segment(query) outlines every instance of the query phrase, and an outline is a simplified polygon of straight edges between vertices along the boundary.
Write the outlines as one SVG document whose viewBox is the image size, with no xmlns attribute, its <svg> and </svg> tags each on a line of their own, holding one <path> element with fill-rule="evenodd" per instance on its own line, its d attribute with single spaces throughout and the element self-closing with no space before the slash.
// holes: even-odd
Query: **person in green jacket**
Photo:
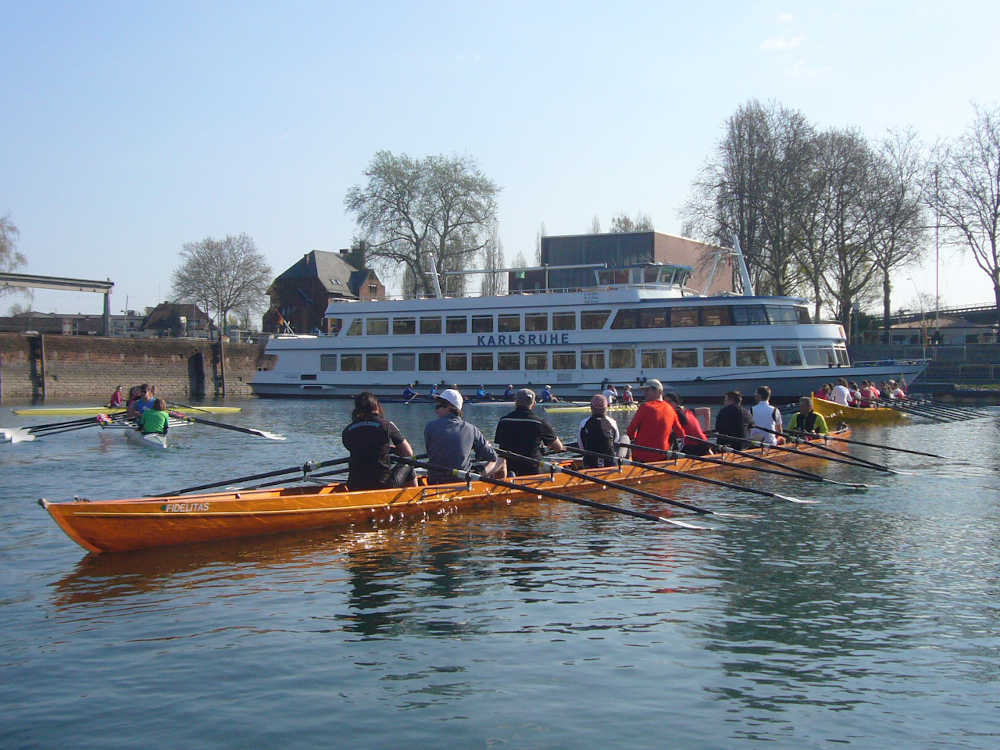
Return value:
<svg viewBox="0 0 1000 750">
<path fill-rule="evenodd" d="M 804 396 L 800 398 L 800 409 L 798 413 L 793 415 L 787 429 L 790 431 L 795 431 L 819 434 L 827 434 L 829 430 L 824 417 L 813 410 L 812 398 L 808 396 Z"/>
<path fill-rule="evenodd" d="M 169 422 L 169 415 L 166 409 L 166 405 L 163 399 L 156 398 L 152 407 L 147 409 L 139 416 L 138 425 L 138 430 L 143 434 L 167 434 Z"/>
</svg>

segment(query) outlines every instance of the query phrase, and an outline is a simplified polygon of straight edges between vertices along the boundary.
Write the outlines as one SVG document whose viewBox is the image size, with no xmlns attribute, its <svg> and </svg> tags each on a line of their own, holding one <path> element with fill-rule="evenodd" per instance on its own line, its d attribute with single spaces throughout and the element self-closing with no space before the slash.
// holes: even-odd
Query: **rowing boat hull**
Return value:
<svg viewBox="0 0 1000 750">
<path fill-rule="evenodd" d="M 118 552 L 327 527 L 366 528 L 389 522 L 451 512 L 463 507 L 539 498 L 530 488 L 579 493 L 602 490 L 590 481 L 559 473 L 516 478 L 526 489 L 515 490 L 483 482 L 460 483 L 347 493 L 343 484 L 314 487 L 299 487 L 220 492 L 207 494 L 99 501 L 79 500 L 71 502 L 39 501 L 68 536 L 92 553 Z M 589 476 L 630 485 L 685 481 L 639 467 L 627 465 L 583 470 Z M 727 475 L 752 459 L 725 453 L 726 463 L 735 465 L 731 468 L 686 458 L 652 464 L 676 470 L 702 474 Z M 768 451 L 767 457 L 792 464 L 812 457 Z M 816 450 L 804 443 L 799 447 L 806 451 Z M 847 437 L 850 433 L 846 430 L 836 434 Z"/>
<path fill-rule="evenodd" d="M 47 417 L 66 416 L 89 416 L 103 413 L 111 415 L 124 414 L 124 409 L 111 409 L 101 406 L 93 406 L 91 407 L 29 407 L 14 409 L 15 414 L 25 416 L 43 416 Z M 203 407 L 171 407 L 171 410 L 191 414 L 233 414 L 241 412 L 241 407 L 221 406 L 207 406 Z"/>
<path fill-rule="evenodd" d="M 832 427 L 835 423 L 858 424 L 893 424 L 904 419 L 905 415 L 897 410 L 884 407 L 860 408 L 844 406 L 834 402 L 813 397 L 813 404 L 814 410 L 823 416 Z"/>
<path fill-rule="evenodd" d="M 141 447 L 157 450 L 165 450 L 168 446 L 168 440 L 167 435 L 161 434 L 142 434 L 137 429 L 133 428 L 124 430 L 125 439 L 131 444 Z"/>
<path fill-rule="evenodd" d="M 590 413 L 591 409 L 590 404 L 586 405 L 562 406 L 552 406 L 544 405 L 546 413 Z M 624 405 L 626 404 L 616 404 L 611 406 L 606 410 L 610 413 L 633 413 L 638 409 L 638 404 Z"/>
</svg>

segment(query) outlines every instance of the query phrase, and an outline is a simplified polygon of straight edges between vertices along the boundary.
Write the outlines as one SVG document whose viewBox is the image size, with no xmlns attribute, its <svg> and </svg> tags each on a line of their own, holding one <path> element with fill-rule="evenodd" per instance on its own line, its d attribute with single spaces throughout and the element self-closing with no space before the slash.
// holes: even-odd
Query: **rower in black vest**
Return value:
<svg viewBox="0 0 1000 750">
<path fill-rule="evenodd" d="M 604 395 L 598 394 L 591 399 L 591 415 L 581 422 L 578 431 L 578 444 L 582 449 L 604 455 L 584 455 L 583 463 L 586 468 L 615 465 L 616 443 L 620 442 L 620 431 L 616 422 L 607 416 L 608 401 Z"/>
<path fill-rule="evenodd" d="M 800 398 L 800 409 L 798 413 L 793 416 L 788 426 L 789 430 L 819 434 L 827 434 L 829 431 L 824 416 L 813 410 L 812 398 L 808 396 L 804 396 Z"/>
</svg>

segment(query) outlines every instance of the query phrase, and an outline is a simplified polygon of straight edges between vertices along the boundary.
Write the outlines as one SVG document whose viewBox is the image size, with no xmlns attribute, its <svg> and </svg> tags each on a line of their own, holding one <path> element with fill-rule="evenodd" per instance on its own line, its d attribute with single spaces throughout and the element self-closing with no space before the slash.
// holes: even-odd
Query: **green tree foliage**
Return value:
<svg viewBox="0 0 1000 750">
<path fill-rule="evenodd" d="M 380 150 L 374 157 L 365 172 L 366 184 L 352 186 L 345 198 L 345 208 L 354 215 L 367 243 L 366 256 L 387 273 L 396 274 L 403 268 L 405 278 L 411 279 L 414 294 L 433 295 L 432 267 L 440 275 L 447 271 L 466 270 L 469 262 L 489 244 L 496 218 L 496 198 L 499 188 L 480 171 L 474 160 L 468 157 L 427 156 L 421 160 Z M 449 284 L 460 284 L 463 277 L 449 277 Z"/>
<path fill-rule="evenodd" d="M 250 237 L 244 234 L 234 236 L 230 235 L 221 240 L 206 238 L 199 242 L 185 244 L 181 252 L 182 265 L 172 273 L 173 292 L 177 300 L 195 303 L 211 314 L 215 312 L 221 336 L 229 311 L 247 308 L 257 310 L 266 307 L 266 290 L 271 281 L 272 271 Z"/>
</svg>

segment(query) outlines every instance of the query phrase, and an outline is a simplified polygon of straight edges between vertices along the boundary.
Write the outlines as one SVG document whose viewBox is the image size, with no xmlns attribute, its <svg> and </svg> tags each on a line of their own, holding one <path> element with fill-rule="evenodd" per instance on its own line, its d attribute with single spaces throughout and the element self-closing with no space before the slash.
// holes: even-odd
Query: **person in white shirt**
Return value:
<svg viewBox="0 0 1000 750">
<path fill-rule="evenodd" d="M 849 406 L 850 392 L 846 378 L 838 378 L 837 385 L 834 387 L 830 396 L 830 400 L 844 406 Z"/>
<path fill-rule="evenodd" d="M 771 392 L 769 386 L 761 386 L 756 389 L 757 403 L 751 410 L 754 426 L 750 432 L 750 438 L 771 445 L 776 445 L 779 441 L 778 437 L 782 431 L 782 419 L 780 411 L 769 403 Z M 758 427 L 762 427 L 769 431 L 758 429 Z"/>
</svg>

